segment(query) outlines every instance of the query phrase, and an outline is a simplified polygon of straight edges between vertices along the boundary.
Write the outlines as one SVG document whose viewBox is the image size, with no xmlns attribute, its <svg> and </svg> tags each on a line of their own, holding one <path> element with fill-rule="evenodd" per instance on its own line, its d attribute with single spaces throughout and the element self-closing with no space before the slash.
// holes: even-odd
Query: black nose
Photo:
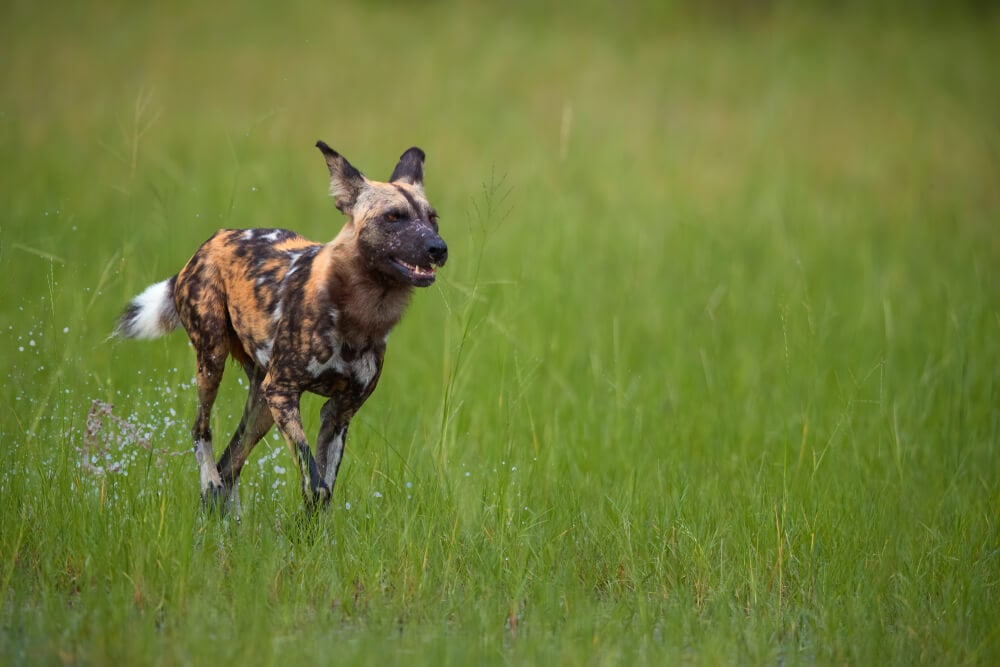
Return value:
<svg viewBox="0 0 1000 667">
<path fill-rule="evenodd" d="M 448 251 L 446 243 L 439 236 L 428 240 L 426 244 L 426 250 L 433 263 L 439 265 L 443 265 L 447 258 Z"/>
</svg>

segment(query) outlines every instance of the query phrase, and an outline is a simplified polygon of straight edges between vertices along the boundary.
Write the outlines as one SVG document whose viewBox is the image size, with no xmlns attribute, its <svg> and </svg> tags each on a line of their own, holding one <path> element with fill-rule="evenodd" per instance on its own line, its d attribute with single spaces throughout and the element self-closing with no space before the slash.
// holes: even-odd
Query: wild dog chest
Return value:
<svg viewBox="0 0 1000 667">
<path fill-rule="evenodd" d="M 355 396 L 361 401 L 371 393 L 380 373 L 385 353 L 385 339 L 349 341 L 340 329 L 343 323 L 336 309 L 330 309 L 326 316 L 318 318 L 316 329 L 301 337 L 302 342 L 308 341 L 308 345 L 297 354 L 297 368 L 291 369 L 300 388 L 326 397 L 344 393 Z M 278 370 L 272 367 L 272 373 Z"/>
<path fill-rule="evenodd" d="M 320 395 L 329 397 L 336 393 L 347 392 L 360 396 L 367 396 L 371 391 L 380 372 L 384 355 L 384 344 L 381 350 L 370 348 L 359 351 L 354 349 L 346 343 L 342 343 L 339 349 L 325 359 L 321 356 L 311 356 L 306 367 L 306 374 L 303 378 L 303 389 Z"/>
</svg>

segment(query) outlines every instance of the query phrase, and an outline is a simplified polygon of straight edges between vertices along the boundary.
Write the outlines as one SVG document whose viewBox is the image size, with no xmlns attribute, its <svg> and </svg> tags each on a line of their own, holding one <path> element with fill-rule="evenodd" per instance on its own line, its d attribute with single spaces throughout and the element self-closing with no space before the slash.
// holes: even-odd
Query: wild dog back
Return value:
<svg viewBox="0 0 1000 667">
<path fill-rule="evenodd" d="M 301 290 L 309 275 L 311 262 L 323 247 L 290 231 L 281 229 L 222 229 L 206 241 L 178 275 L 173 294 L 179 315 L 196 349 L 214 346 L 206 338 L 225 335 L 229 353 L 242 365 L 252 361 L 267 368 L 273 347 L 275 331 L 283 313 L 283 303 L 290 290 Z"/>
</svg>

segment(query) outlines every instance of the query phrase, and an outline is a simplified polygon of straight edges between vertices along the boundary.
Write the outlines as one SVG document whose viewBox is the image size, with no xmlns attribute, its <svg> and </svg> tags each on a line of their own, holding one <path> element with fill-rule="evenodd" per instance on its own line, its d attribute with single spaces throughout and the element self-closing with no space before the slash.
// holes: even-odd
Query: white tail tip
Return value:
<svg viewBox="0 0 1000 667">
<path fill-rule="evenodd" d="M 173 300 L 173 278 L 149 286 L 129 303 L 119 320 L 114 334 L 125 338 L 148 339 L 157 338 L 169 332 L 180 323 Z"/>
</svg>

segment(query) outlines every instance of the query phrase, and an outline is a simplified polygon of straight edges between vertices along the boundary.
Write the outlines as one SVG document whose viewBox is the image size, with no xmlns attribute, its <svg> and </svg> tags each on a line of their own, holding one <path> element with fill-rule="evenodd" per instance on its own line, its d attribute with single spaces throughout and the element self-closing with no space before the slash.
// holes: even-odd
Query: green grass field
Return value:
<svg viewBox="0 0 1000 667">
<path fill-rule="evenodd" d="M 454 3 L 275 4 L 177 2 L 154 10 L 127 3 L 6 3 L 0 11 L 0 272 L 0 448 L 0 665 L 535 664 L 999 664 L 1000 643 L 1000 13 L 978 6 L 903 11 L 890 4 L 831 10 L 719 3 L 712 9 Z M 153 342 L 106 341 L 123 304 L 148 284 L 171 276 L 218 227 L 281 226 L 326 241 L 341 227 L 315 140 L 323 139 L 373 178 L 385 179 L 402 150 L 416 143 L 427 151 L 426 184 L 452 255 L 434 287 L 420 292 L 392 337 L 380 386 L 355 420 L 331 510 L 318 518 L 304 516 L 292 457 L 273 431 L 254 453 L 244 473 L 242 523 L 202 514 L 188 432 L 195 412 L 194 355 L 181 332 Z M 219 454 L 243 409 L 242 374 L 232 367 L 212 423 Z M 315 437 L 320 401 L 305 400 L 306 430 Z"/>
</svg>

